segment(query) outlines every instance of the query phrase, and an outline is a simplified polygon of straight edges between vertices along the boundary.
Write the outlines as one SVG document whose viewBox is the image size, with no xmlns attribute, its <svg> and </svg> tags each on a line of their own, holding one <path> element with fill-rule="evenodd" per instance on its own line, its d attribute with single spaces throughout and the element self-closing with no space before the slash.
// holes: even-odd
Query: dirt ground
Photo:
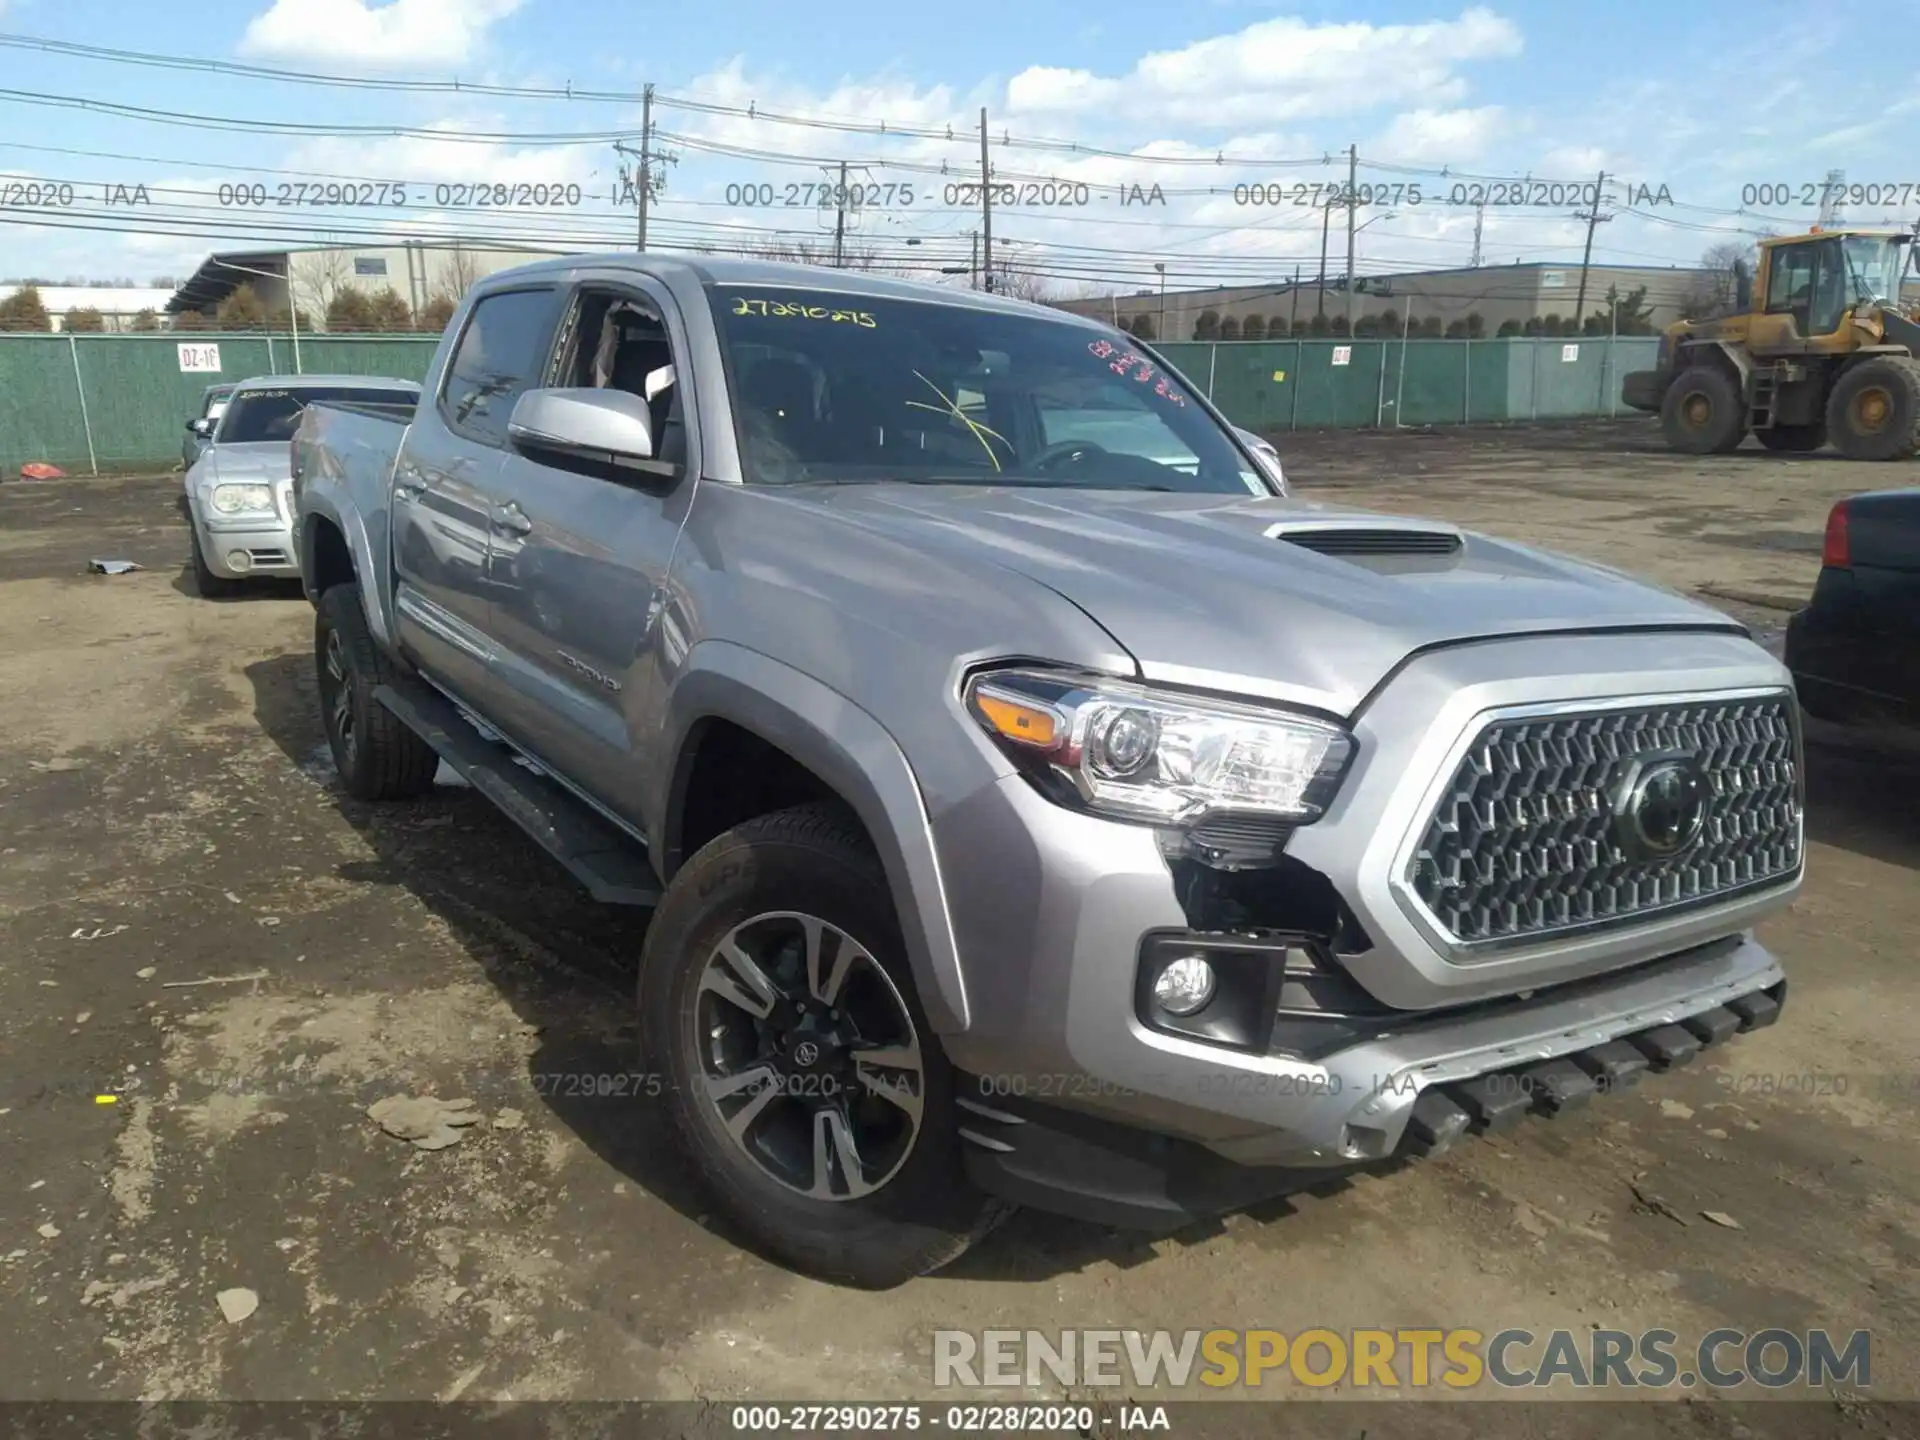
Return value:
<svg viewBox="0 0 1920 1440">
<path fill-rule="evenodd" d="M 294 589 L 215 604 L 190 595 L 175 477 L 0 485 L 0 1264 L 0 1398 L 932 1399 L 931 1334 L 936 1328 L 1470 1327 L 1872 1330 L 1874 1398 L 1920 1400 L 1920 883 L 1920 775 L 1907 763 L 1820 747 L 1810 756 L 1810 878 L 1793 910 L 1764 929 L 1793 979 L 1784 1023 L 1588 1110 L 1154 1243 L 1063 1220 L 1023 1214 L 948 1271 L 878 1298 L 799 1279 L 746 1251 L 710 1216 L 645 1100 L 573 1099 L 546 1077 L 634 1070 L 630 977 L 639 921 L 595 906 L 481 798 L 452 785 L 417 806 L 364 807 L 334 788 L 313 696 L 310 610 Z M 1755 452 L 1702 460 L 1664 455 L 1650 426 L 1627 422 L 1558 429 L 1276 436 L 1302 496 L 1442 517 L 1638 572 L 1775 629 L 1811 586 L 1831 500 L 1911 478 L 1884 468 Z M 452 1149 L 421 1153 L 379 1132 L 363 1108 L 397 1091 L 472 1098 L 492 1119 Z M 1894 1434 L 1841 1398 L 1808 1408 L 1786 1433 Z M 257 1292 L 257 1312 L 230 1324 L 215 1296 L 237 1286 Z M 117 578 L 85 573 L 92 556 L 130 557 L 148 568 Z M 1636 1205 L 1634 1184 L 1667 1200 L 1678 1219 Z M 1432 1415 L 1419 1434 L 1470 1433 Z M 1686 1434 L 1739 1434 L 1705 1418 Z"/>
</svg>

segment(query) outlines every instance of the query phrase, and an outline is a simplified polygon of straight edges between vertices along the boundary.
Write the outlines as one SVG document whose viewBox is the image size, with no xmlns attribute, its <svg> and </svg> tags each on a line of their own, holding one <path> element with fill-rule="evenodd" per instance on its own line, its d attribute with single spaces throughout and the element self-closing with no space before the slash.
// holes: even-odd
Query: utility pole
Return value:
<svg viewBox="0 0 1920 1440">
<path fill-rule="evenodd" d="M 1165 329 L 1166 267 L 1164 262 L 1154 262 L 1154 268 L 1159 274 L 1160 290 L 1158 324 L 1156 330 L 1156 338 L 1163 341 L 1167 338 Z"/>
<path fill-rule="evenodd" d="M 970 263 L 969 270 L 972 288 L 977 290 L 981 288 L 980 265 L 979 267 L 980 235 L 978 231 L 970 231 L 970 238 L 971 243 L 970 252 Z"/>
<path fill-rule="evenodd" d="M 847 162 L 843 160 L 839 165 L 839 186 L 836 199 L 837 205 L 834 239 L 833 264 L 835 268 L 843 268 L 844 246 L 845 212 L 847 189 Z"/>
<path fill-rule="evenodd" d="M 1482 242 L 1485 208 L 1484 201 L 1476 205 L 1476 215 L 1472 254 L 1470 262 L 1470 268 L 1479 268 L 1483 262 Z"/>
<path fill-rule="evenodd" d="M 991 191 L 986 108 L 982 106 L 980 112 L 980 137 L 982 176 L 981 196 L 982 200 L 982 249 L 984 260 L 984 289 L 989 292 L 993 290 L 992 262 Z"/>
<path fill-rule="evenodd" d="M 1600 207 L 1606 179 L 1605 171 L 1601 171 L 1597 178 L 1595 199 L 1591 210 L 1576 213 L 1575 218 L 1587 220 L 1587 230 L 1576 303 L 1576 313 L 1574 319 L 1577 333 L 1583 314 L 1594 234 L 1597 224 L 1612 219 L 1612 215 L 1602 215 Z"/>
<path fill-rule="evenodd" d="M 1346 199 L 1347 211 L 1347 263 L 1346 267 L 1347 333 L 1351 335 L 1354 321 L 1355 291 L 1355 212 L 1357 208 L 1357 146 L 1349 145 L 1349 180 Z"/>
<path fill-rule="evenodd" d="M 638 215 L 637 228 L 638 248 L 644 252 L 647 246 L 647 229 L 651 184 L 651 115 L 654 87 L 650 82 L 643 89 L 643 118 L 640 157 L 640 185 L 637 206 Z"/>
<path fill-rule="evenodd" d="M 643 112 L 640 147 L 637 151 L 616 140 L 614 146 L 617 153 L 635 156 L 638 163 L 633 183 L 636 192 L 637 212 L 637 249 L 646 250 L 650 195 L 653 188 L 651 134 L 651 115 L 654 87 L 650 82 L 643 89 Z"/>
<path fill-rule="evenodd" d="M 1290 288 L 1290 303 L 1289 336 L 1296 336 L 1298 323 L 1298 291 L 1300 283 L 1300 268 L 1297 264 L 1294 268 L 1293 282 Z"/>
<path fill-rule="evenodd" d="M 1331 213 L 1334 203 L 1330 197 L 1323 209 L 1323 228 L 1316 314 L 1324 319 L 1325 313 L 1325 292 L 1330 222 Z"/>
</svg>

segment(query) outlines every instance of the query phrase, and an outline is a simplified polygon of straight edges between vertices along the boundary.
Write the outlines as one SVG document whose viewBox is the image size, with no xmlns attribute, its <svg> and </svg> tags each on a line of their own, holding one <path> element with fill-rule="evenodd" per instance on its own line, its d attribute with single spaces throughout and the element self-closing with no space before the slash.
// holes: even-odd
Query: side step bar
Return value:
<svg viewBox="0 0 1920 1440">
<path fill-rule="evenodd" d="M 518 762 L 510 749 L 483 736 L 449 700 L 416 679 L 379 686 L 374 697 L 434 749 L 444 761 L 515 822 L 559 862 L 601 903 L 651 907 L 658 905 L 662 891 L 642 846 L 555 782 Z"/>
</svg>

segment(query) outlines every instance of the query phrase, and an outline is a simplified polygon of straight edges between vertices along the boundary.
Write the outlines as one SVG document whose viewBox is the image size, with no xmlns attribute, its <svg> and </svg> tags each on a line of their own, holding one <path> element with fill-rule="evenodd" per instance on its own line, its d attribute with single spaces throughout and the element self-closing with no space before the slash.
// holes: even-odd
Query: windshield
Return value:
<svg viewBox="0 0 1920 1440">
<path fill-rule="evenodd" d="M 1897 296 L 1906 247 L 1880 236 L 1850 236 L 1842 240 L 1853 298 L 1885 302 Z"/>
<path fill-rule="evenodd" d="M 416 391 L 359 387 L 300 387 L 244 390 L 231 397 L 215 438 L 217 445 L 291 440 L 302 408 L 317 400 L 401 406 L 411 410 L 418 402 Z"/>
<path fill-rule="evenodd" d="M 710 291 L 729 366 L 745 479 L 751 484 L 902 482 L 1271 494 L 1240 450 L 1179 379 L 1127 341 L 1042 312 L 1030 317 L 945 303 L 765 287 L 721 286 Z"/>
</svg>

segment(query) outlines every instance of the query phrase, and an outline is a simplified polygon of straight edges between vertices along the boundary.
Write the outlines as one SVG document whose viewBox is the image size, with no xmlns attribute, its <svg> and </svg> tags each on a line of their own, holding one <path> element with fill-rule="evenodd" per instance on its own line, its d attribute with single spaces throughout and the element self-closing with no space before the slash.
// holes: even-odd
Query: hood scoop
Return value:
<svg viewBox="0 0 1920 1440">
<path fill-rule="evenodd" d="M 1390 525 L 1359 525 L 1348 522 L 1284 521 L 1269 527 L 1263 534 L 1324 555 L 1339 557 L 1452 557 L 1464 551 L 1464 535 L 1456 528 L 1442 524 L 1410 524 L 1398 521 Z"/>
</svg>

